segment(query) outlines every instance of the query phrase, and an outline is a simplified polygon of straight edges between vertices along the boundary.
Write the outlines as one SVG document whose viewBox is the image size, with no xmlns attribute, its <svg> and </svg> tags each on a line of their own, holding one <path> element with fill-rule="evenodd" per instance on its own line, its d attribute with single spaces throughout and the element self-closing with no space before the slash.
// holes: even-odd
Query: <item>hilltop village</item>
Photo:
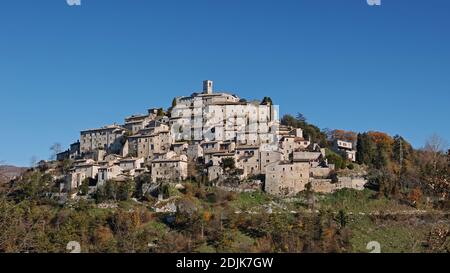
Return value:
<svg viewBox="0 0 450 273">
<path fill-rule="evenodd" d="M 70 165 L 60 184 L 60 193 L 73 197 L 77 195 L 77 190 L 85 183 L 89 183 L 89 192 L 94 192 L 109 180 L 122 181 L 135 178 L 145 174 L 151 178 L 145 189 L 150 191 L 162 183 L 173 183 L 177 185 L 194 177 L 201 177 L 202 181 L 232 190 L 243 191 L 262 189 L 273 195 L 283 197 L 292 196 L 306 189 L 327 193 L 343 188 L 363 189 L 366 182 L 362 177 L 338 177 L 335 173 L 335 166 L 326 160 L 326 150 L 304 136 L 302 129 L 281 125 L 279 119 L 279 108 L 267 97 L 260 101 L 248 101 L 226 91 L 214 92 L 212 81 L 206 80 L 203 84 L 203 90 L 184 97 L 175 97 L 169 109 L 156 108 L 148 110 L 146 114 L 133 115 L 124 119 L 123 125 L 114 124 L 94 129 L 87 129 L 80 132 L 79 141 L 72 144 L 68 150 L 57 154 L 57 161 L 69 161 Z M 334 139 L 333 151 L 340 154 L 351 162 L 356 160 L 356 144 L 340 139 Z"/>
</svg>

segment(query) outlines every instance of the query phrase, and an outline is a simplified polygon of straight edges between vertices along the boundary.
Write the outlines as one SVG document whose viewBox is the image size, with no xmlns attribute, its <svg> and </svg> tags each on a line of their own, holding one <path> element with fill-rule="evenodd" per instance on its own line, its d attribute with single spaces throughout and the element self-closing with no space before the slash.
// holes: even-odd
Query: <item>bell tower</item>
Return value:
<svg viewBox="0 0 450 273">
<path fill-rule="evenodd" d="M 213 81 L 209 80 L 205 80 L 204 82 L 203 80 L 203 93 L 206 94 L 212 94 L 213 92 Z"/>
</svg>

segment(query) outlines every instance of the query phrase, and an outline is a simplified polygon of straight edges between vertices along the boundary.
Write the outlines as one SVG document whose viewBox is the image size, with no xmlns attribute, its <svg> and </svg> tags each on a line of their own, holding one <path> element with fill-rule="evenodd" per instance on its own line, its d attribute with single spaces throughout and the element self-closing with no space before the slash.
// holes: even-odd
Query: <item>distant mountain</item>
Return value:
<svg viewBox="0 0 450 273">
<path fill-rule="evenodd" d="M 15 177 L 18 176 L 22 175 L 27 169 L 28 168 L 12 166 L 8 165 L 1 165 L 0 168 L 0 183 L 4 183 L 9 181 Z"/>
</svg>

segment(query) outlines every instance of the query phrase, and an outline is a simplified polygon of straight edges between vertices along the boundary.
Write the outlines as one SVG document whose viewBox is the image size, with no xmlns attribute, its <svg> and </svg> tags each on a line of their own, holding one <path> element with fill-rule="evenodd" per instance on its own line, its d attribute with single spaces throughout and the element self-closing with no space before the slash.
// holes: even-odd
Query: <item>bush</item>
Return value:
<svg viewBox="0 0 450 273">
<path fill-rule="evenodd" d="M 335 171 L 331 171 L 333 172 L 330 172 L 329 179 L 333 180 L 332 181 L 332 183 L 338 183 L 339 181 L 339 179 L 337 173 Z"/>
<path fill-rule="evenodd" d="M 336 169 L 339 170 L 339 169 L 343 169 L 346 167 L 346 163 L 342 156 L 336 153 L 329 149 L 326 149 L 326 159 L 328 159 L 328 162 L 332 164 L 335 164 Z"/>
</svg>

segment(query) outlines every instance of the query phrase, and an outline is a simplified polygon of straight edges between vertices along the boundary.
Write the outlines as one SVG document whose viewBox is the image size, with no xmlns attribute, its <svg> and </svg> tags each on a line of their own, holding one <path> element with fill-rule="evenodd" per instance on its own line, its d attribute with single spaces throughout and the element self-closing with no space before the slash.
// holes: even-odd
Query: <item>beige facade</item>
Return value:
<svg viewBox="0 0 450 273">
<path fill-rule="evenodd" d="M 108 166 L 104 166 L 99 168 L 98 171 L 98 178 L 97 187 L 103 186 L 107 181 L 116 179 L 118 176 L 122 174 L 122 170 L 119 165 L 113 164 L 115 165 Z"/>
<path fill-rule="evenodd" d="M 261 173 L 260 164 L 260 157 L 259 146 L 237 146 L 236 149 L 236 154 L 237 160 L 236 164 L 239 169 L 243 169 L 245 174 L 248 176 L 258 175 Z"/>
<path fill-rule="evenodd" d="M 266 167 L 270 164 L 283 160 L 283 156 L 282 152 L 278 151 L 264 151 L 264 150 L 260 152 L 260 168 L 261 174 L 265 174 L 266 172 Z"/>
<path fill-rule="evenodd" d="M 202 146 L 199 144 L 190 144 L 188 147 L 187 153 L 188 161 L 196 162 L 198 159 L 204 156 Z"/>
<path fill-rule="evenodd" d="M 335 140 L 334 141 L 333 150 L 336 152 L 340 153 L 344 156 L 349 160 L 353 162 L 356 162 L 356 151 L 352 142 L 345 141 L 337 139 Z"/>
<path fill-rule="evenodd" d="M 215 166 L 209 166 L 208 169 L 208 181 L 214 181 L 220 178 L 223 174 L 223 170 L 222 166 L 218 165 L 213 165 Z"/>
<path fill-rule="evenodd" d="M 129 138 L 129 146 L 130 154 L 140 157 L 148 158 L 150 160 L 154 158 L 156 154 L 161 154 L 169 152 L 172 144 L 172 138 L 169 131 L 160 131 L 150 135 L 136 135 Z"/>
<path fill-rule="evenodd" d="M 310 174 L 310 164 L 307 162 L 278 162 L 270 164 L 266 168 L 266 174 L 265 191 L 270 194 L 280 196 L 291 196 L 297 194 L 305 189 L 305 185 L 309 182 Z"/>
<path fill-rule="evenodd" d="M 151 178 L 153 182 L 162 181 L 178 181 L 185 180 L 188 175 L 188 170 L 187 157 L 181 156 L 180 158 L 168 159 L 156 159 L 151 162 Z"/>
<path fill-rule="evenodd" d="M 178 156 L 183 155 L 187 155 L 189 146 L 190 145 L 186 142 L 175 142 L 177 143 L 173 143 L 171 148 Z"/>
<path fill-rule="evenodd" d="M 109 153 L 120 153 L 122 149 L 123 143 L 123 136 L 125 132 L 125 129 L 119 126 L 115 125 L 112 125 L 101 128 L 82 131 L 80 134 L 80 150 L 81 154 L 85 154 L 94 152 L 98 150 L 104 150 Z"/>
<path fill-rule="evenodd" d="M 124 170 L 130 170 L 135 169 L 142 168 L 144 163 L 144 158 L 127 158 L 119 160 L 119 166 Z"/>
<path fill-rule="evenodd" d="M 80 160 L 75 163 L 73 168 L 71 169 L 66 177 L 66 183 L 67 187 L 68 191 L 79 188 L 83 182 L 86 178 L 90 178 L 95 179 L 98 174 L 99 164 L 98 164 L 92 160 Z"/>
<path fill-rule="evenodd" d="M 148 111 L 150 112 L 146 115 L 134 115 L 126 118 L 125 121 L 124 128 L 125 128 L 133 134 L 137 133 L 141 130 L 147 127 L 148 124 L 156 118 L 156 113 Z"/>
<path fill-rule="evenodd" d="M 171 122 L 172 128 L 172 133 L 177 141 L 184 140 L 207 141 L 235 141 L 238 143 L 248 145 L 254 145 L 262 143 L 274 143 L 276 129 L 272 130 L 273 125 L 278 125 L 278 108 L 271 105 L 262 105 L 258 102 L 247 102 L 234 95 L 223 92 L 213 93 L 211 80 L 204 83 L 204 89 L 202 93 L 195 93 L 188 97 L 182 97 L 176 98 L 176 105 L 172 110 Z"/>
</svg>

